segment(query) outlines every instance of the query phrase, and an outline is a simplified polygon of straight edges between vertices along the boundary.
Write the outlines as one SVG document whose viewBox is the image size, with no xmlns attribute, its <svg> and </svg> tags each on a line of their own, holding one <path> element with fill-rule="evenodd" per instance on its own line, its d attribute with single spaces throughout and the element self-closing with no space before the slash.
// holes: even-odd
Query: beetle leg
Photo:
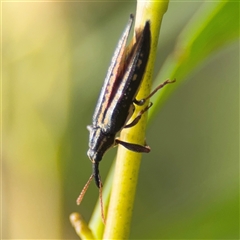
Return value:
<svg viewBox="0 0 240 240">
<path fill-rule="evenodd" d="M 153 105 L 150 101 L 150 104 L 138 113 L 137 117 L 130 123 L 124 126 L 124 128 L 129 128 L 134 126 L 138 123 L 141 118 L 141 117 L 143 114 L 145 112 Z"/>
<path fill-rule="evenodd" d="M 147 97 L 140 100 L 136 100 L 136 98 L 133 102 L 137 105 L 142 106 L 146 101 L 147 100 L 152 97 L 155 93 L 166 85 L 170 83 L 173 83 L 177 80 L 173 79 L 175 80 L 168 80 L 170 79 L 167 80 L 161 84 L 156 87 Z"/>
<path fill-rule="evenodd" d="M 149 153 L 151 149 L 150 148 L 150 147 L 146 145 L 147 146 L 143 146 L 138 144 L 130 143 L 122 141 L 117 138 L 115 140 L 116 144 L 120 144 L 129 150 L 136 152 L 143 153 Z"/>
</svg>

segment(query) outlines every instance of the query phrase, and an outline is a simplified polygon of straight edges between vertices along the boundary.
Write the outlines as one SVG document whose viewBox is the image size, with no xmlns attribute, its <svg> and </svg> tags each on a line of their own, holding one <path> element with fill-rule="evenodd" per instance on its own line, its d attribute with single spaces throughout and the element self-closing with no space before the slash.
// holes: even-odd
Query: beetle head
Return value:
<svg viewBox="0 0 240 240">
<path fill-rule="evenodd" d="M 96 163 L 100 162 L 105 152 L 114 145 L 115 141 L 115 135 L 108 134 L 104 134 L 104 132 L 98 127 L 88 126 L 88 130 L 90 131 L 89 142 L 89 149 L 87 153 L 88 156 L 92 163 Z"/>
</svg>

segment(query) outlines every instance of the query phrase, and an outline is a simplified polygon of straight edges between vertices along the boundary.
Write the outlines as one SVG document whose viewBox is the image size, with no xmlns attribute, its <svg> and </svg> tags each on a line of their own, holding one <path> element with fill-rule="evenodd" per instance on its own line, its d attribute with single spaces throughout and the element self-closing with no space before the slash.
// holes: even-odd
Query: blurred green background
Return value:
<svg viewBox="0 0 240 240">
<path fill-rule="evenodd" d="M 96 101 L 115 47 L 130 14 L 135 12 L 136 2 L 2 2 L 2 102 L 3 112 L 2 197 L 2 237 L 10 239 L 78 239 L 69 221 L 69 214 L 76 210 L 89 220 L 98 196 L 97 188 L 92 183 L 80 207 L 76 205 L 75 200 L 91 173 L 91 164 L 86 155 L 88 147 L 88 132 L 85 125 L 90 124 Z M 239 38 L 217 51 L 196 68 L 171 96 L 149 126 L 146 139 L 152 149 L 151 153 L 143 156 L 132 223 L 131 239 L 239 239 Z M 158 53 L 155 70 L 157 74 L 168 55 L 173 52 L 177 37 L 186 24 L 201 6 L 203 2 L 171 2 L 163 20 L 160 36 Z M 117 149 L 112 149 L 105 156 L 100 167 L 104 181 Z M 235 2 L 236 9 L 240 4 Z M 239 21 L 239 16 L 234 16 Z"/>
</svg>

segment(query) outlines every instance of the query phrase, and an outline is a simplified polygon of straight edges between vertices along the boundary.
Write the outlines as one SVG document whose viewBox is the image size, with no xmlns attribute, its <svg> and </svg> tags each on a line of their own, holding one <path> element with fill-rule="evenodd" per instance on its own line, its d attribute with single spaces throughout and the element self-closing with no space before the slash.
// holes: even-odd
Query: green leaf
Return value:
<svg viewBox="0 0 240 240">
<path fill-rule="evenodd" d="M 154 112 L 161 107 L 164 102 L 169 96 L 170 94 L 174 92 L 181 83 L 188 79 L 188 76 L 205 61 L 215 53 L 219 51 L 235 40 L 239 38 L 239 3 L 230 1 L 208 2 L 204 3 L 197 13 L 193 17 L 185 28 L 181 33 L 176 43 L 175 50 L 168 58 L 157 76 L 157 83 L 161 82 L 169 77 L 171 79 L 176 78 L 177 82 L 170 87 L 162 89 L 159 94 L 156 94 L 152 99 L 154 104 L 150 111 L 149 118 L 151 118 Z"/>
</svg>

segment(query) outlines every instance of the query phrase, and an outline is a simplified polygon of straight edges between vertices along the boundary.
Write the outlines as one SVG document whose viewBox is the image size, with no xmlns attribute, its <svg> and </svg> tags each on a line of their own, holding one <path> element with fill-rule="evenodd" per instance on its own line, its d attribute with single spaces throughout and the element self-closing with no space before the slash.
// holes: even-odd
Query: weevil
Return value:
<svg viewBox="0 0 240 240">
<path fill-rule="evenodd" d="M 137 117 L 130 122 L 129 121 L 135 110 L 135 105 L 141 106 L 154 94 L 165 85 L 174 81 L 167 80 L 156 88 L 150 95 L 141 100 L 137 100 L 136 96 L 141 86 L 142 81 L 146 68 L 150 53 L 151 37 L 151 26 L 150 21 L 146 21 L 143 29 L 138 29 L 135 33 L 135 41 L 127 47 L 126 46 L 127 40 L 135 17 L 131 14 L 129 21 L 119 41 L 115 51 L 97 102 L 91 125 L 86 127 L 90 131 L 89 142 L 89 149 L 87 154 L 92 163 L 92 174 L 77 200 L 79 205 L 92 179 L 94 178 L 96 184 L 100 191 L 100 199 L 101 197 L 101 189 L 102 185 L 99 172 L 99 164 L 105 152 L 112 147 L 120 144 L 131 151 L 148 153 L 150 150 L 149 146 L 143 146 L 138 144 L 121 141 L 121 140 L 115 136 L 124 128 L 129 128 L 135 126 L 139 121 L 143 113 L 147 111 L 152 105 L 151 103 L 138 113 Z"/>
</svg>

